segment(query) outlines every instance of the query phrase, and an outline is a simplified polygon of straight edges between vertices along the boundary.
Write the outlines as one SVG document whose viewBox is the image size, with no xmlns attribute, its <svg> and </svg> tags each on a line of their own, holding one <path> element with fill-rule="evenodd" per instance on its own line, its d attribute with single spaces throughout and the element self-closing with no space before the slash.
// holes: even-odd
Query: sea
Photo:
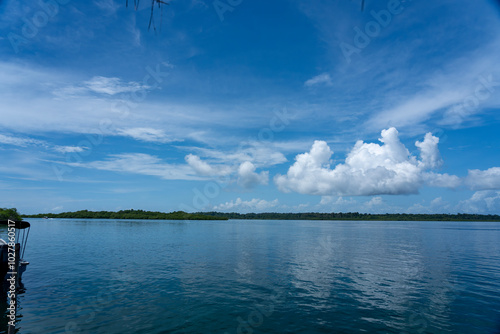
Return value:
<svg viewBox="0 0 500 334">
<path fill-rule="evenodd" d="M 29 219 L 31 227 L 24 257 L 29 263 L 17 300 L 16 333 L 28 334 L 99 333 L 222 333 L 433 333 L 500 334 L 500 222 L 447 222 L 251 220 L 207 221 L 55 219 Z M 6 311 L 0 323 L 5 334 L 7 319 Z M 5 311 L 7 304 L 5 295 L 0 304 Z M 7 230 L 0 230 L 5 239 Z"/>
</svg>

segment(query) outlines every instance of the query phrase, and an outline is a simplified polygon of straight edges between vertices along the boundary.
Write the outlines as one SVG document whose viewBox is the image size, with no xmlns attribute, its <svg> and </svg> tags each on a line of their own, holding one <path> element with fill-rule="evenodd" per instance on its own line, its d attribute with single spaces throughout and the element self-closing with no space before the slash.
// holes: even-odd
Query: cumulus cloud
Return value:
<svg viewBox="0 0 500 334">
<path fill-rule="evenodd" d="M 443 200 L 442 197 L 437 197 L 430 201 L 428 204 L 424 201 L 420 203 L 415 203 L 405 211 L 408 213 L 426 213 L 430 214 L 451 213 L 456 213 L 456 209 L 451 206 L 449 202 Z"/>
<path fill-rule="evenodd" d="M 341 196 L 337 197 L 338 196 L 322 196 L 319 205 L 329 205 L 331 204 L 338 205 L 357 204 L 358 202 L 351 198 L 347 199 L 346 199 Z"/>
<path fill-rule="evenodd" d="M 475 192 L 469 199 L 460 202 L 458 206 L 460 211 L 468 213 L 498 214 L 500 213 L 500 191 L 485 190 Z"/>
<path fill-rule="evenodd" d="M 500 167 L 493 167 L 483 171 L 477 169 L 468 171 L 468 175 L 465 182 L 473 190 L 491 190 L 500 189 Z"/>
<path fill-rule="evenodd" d="M 434 136 L 430 133 L 426 133 L 425 137 L 423 142 L 417 141 L 414 145 L 419 149 L 420 153 L 421 161 L 418 163 L 424 168 L 430 168 L 434 169 L 442 166 L 443 162 L 441 158 L 440 153 L 438 149 L 439 138 Z"/>
<path fill-rule="evenodd" d="M 379 206 L 383 204 L 383 201 L 381 197 L 379 196 L 377 196 L 372 198 L 365 204 L 369 207 Z"/>
<path fill-rule="evenodd" d="M 197 174 L 205 176 L 228 176 L 235 177 L 238 185 L 244 188 L 252 188 L 260 184 L 267 185 L 269 178 L 269 171 L 256 172 L 257 169 L 278 164 L 287 160 L 282 153 L 270 148 L 266 148 L 259 144 L 248 147 L 239 148 L 236 152 L 224 152 L 212 149 L 198 148 L 194 148 L 210 162 L 202 160 L 199 156 L 193 154 L 189 154 L 184 158 L 190 166 L 195 170 Z"/>
<path fill-rule="evenodd" d="M 345 198 L 341 196 L 322 196 L 320 202 L 316 206 L 316 210 L 320 211 L 333 212 L 346 212 L 359 211 L 359 202 L 351 197 Z"/>
<path fill-rule="evenodd" d="M 256 168 L 254 164 L 248 161 L 245 161 L 239 166 L 238 171 L 238 178 L 237 183 L 244 188 L 251 188 L 257 185 L 261 184 L 265 185 L 268 184 L 269 173 L 268 171 L 264 171 L 260 173 L 255 172 Z"/>
<path fill-rule="evenodd" d="M 212 166 L 206 162 L 202 161 L 198 156 L 192 154 L 188 154 L 185 159 L 189 166 L 198 174 L 204 176 L 214 176 L 227 175 L 231 173 L 231 168 L 227 166 Z"/>
<path fill-rule="evenodd" d="M 271 201 L 267 201 L 262 199 L 258 199 L 254 198 L 254 199 L 248 201 L 244 201 L 240 198 L 237 198 L 234 202 L 233 200 L 214 206 L 213 209 L 223 211 L 235 210 L 240 212 L 251 211 L 261 211 L 276 207 L 278 204 L 278 199 Z"/>
<path fill-rule="evenodd" d="M 445 174 L 431 174 L 426 170 L 437 167 L 442 163 L 437 147 L 440 138 L 427 134 L 422 142 L 415 143 L 420 151 L 420 160 L 413 156 L 409 152 L 399 139 L 398 131 L 394 128 L 390 128 L 381 132 L 380 144 L 358 141 L 346 158 L 344 162 L 330 169 L 330 159 L 333 153 L 325 141 L 315 141 L 310 151 L 296 156 L 295 162 L 289 169 L 286 175 L 276 175 L 275 182 L 279 189 L 284 192 L 294 191 L 302 194 L 321 195 L 348 195 L 352 196 L 394 194 L 415 194 L 424 183 L 428 182 L 435 186 L 456 186 L 459 178 Z"/>
<path fill-rule="evenodd" d="M 462 179 L 454 175 L 450 175 L 446 173 L 442 174 L 431 172 L 427 172 L 422 174 L 422 178 L 426 185 L 433 187 L 440 187 L 453 189 L 456 188 L 462 184 Z"/>
<path fill-rule="evenodd" d="M 304 85 L 310 87 L 316 85 L 322 84 L 327 85 L 332 85 L 332 80 L 331 76 L 327 73 L 323 73 L 321 74 L 316 76 L 308 80 L 304 83 Z"/>
</svg>

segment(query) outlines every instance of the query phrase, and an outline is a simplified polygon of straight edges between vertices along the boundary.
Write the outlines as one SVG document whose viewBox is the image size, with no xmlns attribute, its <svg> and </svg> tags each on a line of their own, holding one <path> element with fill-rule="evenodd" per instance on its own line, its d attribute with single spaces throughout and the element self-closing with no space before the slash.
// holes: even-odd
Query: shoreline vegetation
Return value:
<svg viewBox="0 0 500 334">
<path fill-rule="evenodd" d="M 49 213 L 45 213 L 33 215 L 23 215 L 23 217 L 30 218 L 62 218 L 85 219 L 128 219 L 161 220 L 229 220 L 226 217 L 220 216 L 207 215 L 201 212 L 195 213 L 187 213 L 183 211 L 178 211 L 167 213 L 154 211 L 135 210 L 131 209 L 129 210 L 121 210 L 117 212 L 107 211 L 93 211 L 83 210 L 72 212 L 64 212 L 57 214 Z"/>
<path fill-rule="evenodd" d="M 375 221 L 468 221 L 485 222 L 492 221 L 496 222 L 500 221 L 500 215 L 464 214 L 388 214 L 371 214 L 354 212 L 340 213 L 342 212 L 322 213 L 315 212 L 297 213 L 248 213 L 244 214 L 232 212 L 231 213 L 213 212 L 203 212 L 187 213 L 183 211 L 178 211 L 167 213 L 130 209 L 132 210 L 122 210 L 117 212 L 105 211 L 94 211 L 82 210 L 74 212 L 65 212 L 56 214 L 52 213 L 46 213 L 31 215 L 22 215 L 26 218 L 62 218 L 85 219 L 135 219 L 168 220 L 225 220 L 232 219 L 255 220 L 342 220 Z"/>
<path fill-rule="evenodd" d="M 16 208 L 0 208 L 0 221 L 5 221 L 10 220 L 17 221 L 21 221 L 22 219 L 21 215 L 18 213 Z"/>
</svg>

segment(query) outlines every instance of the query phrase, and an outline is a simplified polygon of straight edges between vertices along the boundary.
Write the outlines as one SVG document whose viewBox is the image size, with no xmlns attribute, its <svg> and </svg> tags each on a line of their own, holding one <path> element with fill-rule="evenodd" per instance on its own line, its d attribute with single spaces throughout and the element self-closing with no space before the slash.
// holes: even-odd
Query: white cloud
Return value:
<svg viewBox="0 0 500 334">
<path fill-rule="evenodd" d="M 63 207 L 64 206 L 55 206 L 57 207 L 53 207 L 51 210 L 51 212 L 56 212 L 60 211 L 58 212 L 62 211 Z"/>
<path fill-rule="evenodd" d="M 437 197 L 428 204 L 424 201 L 420 203 L 415 203 L 405 211 L 408 213 L 426 213 L 431 214 L 452 213 L 456 213 L 456 209 L 451 206 L 448 202 L 443 200 L 442 197 Z"/>
<path fill-rule="evenodd" d="M 458 206 L 459 210 L 463 212 L 469 213 L 500 214 L 500 191 L 484 190 L 475 192 L 469 199 L 460 202 Z"/>
<path fill-rule="evenodd" d="M 271 201 L 267 201 L 262 199 L 258 199 L 254 198 L 254 199 L 248 201 L 244 201 L 240 198 L 238 198 L 234 201 L 232 200 L 225 203 L 220 204 L 213 207 L 214 210 L 227 211 L 231 210 L 234 211 L 244 212 L 251 211 L 262 211 L 270 209 L 275 207 L 279 204 L 277 199 Z"/>
<path fill-rule="evenodd" d="M 269 175 L 269 171 L 263 171 L 260 173 L 255 172 L 256 168 L 255 165 L 248 161 L 241 163 L 238 169 L 238 179 L 237 183 L 244 188 L 251 188 L 257 185 L 261 184 L 265 185 L 268 184 Z"/>
<path fill-rule="evenodd" d="M 499 94 L 495 93 L 499 84 L 500 67 L 496 55 L 500 52 L 498 39 L 493 39 L 477 48 L 473 49 L 454 59 L 447 59 L 445 66 L 438 71 L 425 72 L 410 78 L 402 73 L 395 72 L 400 83 L 400 87 L 407 87 L 407 89 L 401 89 L 396 96 L 383 102 L 380 111 L 371 115 L 365 125 L 370 128 L 378 128 L 391 126 L 402 127 L 414 127 L 424 122 L 434 118 L 442 125 L 453 126 L 458 126 L 465 122 L 469 121 L 471 117 L 489 108 L 498 108 L 500 104 Z M 375 73 L 379 71 L 390 71 L 383 65 Z M 415 78 L 419 80 L 412 83 Z M 372 81 L 367 80 L 372 85 Z"/>
<path fill-rule="evenodd" d="M 322 196 L 320 201 L 319 205 L 326 205 L 332 203 L 335 198 L 334 196 Z M 338 197 L 338 199 L 342 199 L 342 197 Z"/>
<path fill-rule="evenodd" d="M 189 154 L 184 158 L 188 164 L 198 175 L 214 177 L 215 176 L 228 176 L 234 173 L 237 175 L 237 184 L 244 188 L 252 188 L 260 184 L 268 184 L 269 172 L 267 171 L 263 171 L 259 173 L 256 172 L 256 167 L 251 161 L 245 161 L 238 166 L 237 164 L 228 165 L 223 163 L 214 164 L 210 164 L 202 160 L 197 155 Z"/>
<path fill-rule="evenodd" d="M 414 144 L 416 145 L 420 152 L 421 161 L 419 162 L 423 168 L 430 168 L 434 169 L 442 166 L 443 162 L 441 158 L 440 153 L 438 149 L 439 137 L 434 137 L 431 133 L 427 133 L 423 142 L 418 141 Z"/>
<path fill-rule="evenodd" d="M 31 138 L 24 138 L 12 136 L 7 136 L 0 133 L 0 143 L 22 147 L 41 147 L 48 150 L 51 150 L 62 153 L 82 152 L 86 149 L 85 147 L 71 146 L 64 146 L 54 145 L 42 140 L 35 139 Z"/>
<path fill-rule="evenodd" d="M 373 116 L 368 120 L 367 125 L 372 128 L 377 128 L 389 126 L 395 126 L 402 127 L 417 124 L 426 120 L 437 111 L 457 103 L 463 98 L 463 93 L 458 92 L 455 90 L 450 90 L 437 93 L 433 92 L 424 92 L 411 97 L 407 97 L 405 101 L 395 107 L 389 108 Z"/>
<path fill-rule="evenodd" d="M 370 208 L 375 206 L 379 206 L 383 204 L 383 201 L 381 197 L 379 196 L 378 196 L 371 198 L 366 204 L 366 206 L 370 207 Z"/>
<path fill-rule="evenodd" d="M 433 200 L 432 200 L 430 204 L 434 207 L 441 206 L 444 204 L 442 197 L 438 197 Z"/>
<path fill-rule="evenodd" d="M 475 169 L 468 171 L 468 175 L 465 182 L 473 190 L 496 190 L 500 189 L 500 167 L 493 167 L 483 171 Z"/>
<path fill-rule="evenodd" d="M 269 172 L 267 171 L 256 172 L 257 168 L 269 167 L 287 161 L 284 155 L 271 147 L 266 147 L 262 144 L 256 143 L 252 143 L 251 145 L 238 147 L 236 151 L 223 152 L 219 150 L 194 147 L 184 147 L 184 149 L 192 149 L 200 153 L 206 160 L 202 160 L 198 155 L 188 154 L 185 159 L 189 165 L 195 170 L 197 174 L 205 176 L 226 176 L 231 175 L 237 177 L 237 184 L 244 188 L 251 188 L 259 184 L 268 184 Z"/>
<path fill-rule="evenodd" d="M 97 0 L 99 1 L 94 1 L 94 4 L 109 15 L 112 15 L 116 13 L 116 11 L 121 7 L 112 0 Z"/>
<path fill-rule="evenodd" d="M 428 186 L 435 187 L 440 187 L 453 189 L 456 188 L 462 184 L 462 180 L 458 177 L 454 175 L 450 175 L 446 173 L 442 174 L 431 172 L 427 172 L 422 174 L 423 179 Z"/>
<path fill-rule="evenodd" d="M 0 61 L 0 109 L 2 113 L 2 126 L 5 130 L 23 134 L 43 133 L 118 135 L 117 129 L 143 128 L 162 129 L 168 134 L 167 139 L 188 139 L 214 146 L 225 147 L 240 143 L 244 139 L 257 137 L 257 133 L 249 136 L 257 127 L 270 126 L 270 121 L 276 116 L 286 124 L 296 116 L 281 111 L 270 118 L 267 111 L 275 106 L 275 102 L 268 102 L 264 105 L 254 103 L 240 104 L 236 113 L 233 104 L 213 102 L 213 103 L 200 102 L 197 97 L 188 99 L 174 99 L 156 96 L 153 98 L 148 95 L 150 91 L 163 89 L 173 91 L 177 90 L 177 83 L 171 76 L 175 73 L 178 77 L 182 77 L 182 70 L 172 70 L 172 65 L 165 62 L 147 67 L 130 82 L 118 77 L 90 76 L 82 77 L 82 73 L 62 71 L 52 68 L 42 68 L 35 64 L 28 63 L 20 64 Z M 261 143 L 255 147 L 246 146 L 240 153 L 240 163 L 249 159 L 260 169 L 262 163 L 273 163 L 286 160 L 276 147 Z M 235 133 L 236 137 L 228 137 L 229 133 Z M 275 126 L 279 127 L 283 124 L 279 121 Z M 234 132 L 235 127 L 242 130 Z M 225 129 L 233 129 L 230 131 L 221 131 Z"/>
<path fill-rule="evenodd" d="M 142 90 L 149 89 L 150 87 L 133 81 L 125 83 L 119 78 L 113 77 L 94 76 L 89 80 L 76 84 L 64 86 L 60 85 L 52 91 L 52 94 L 60 98 L 74 98 L 80 96 L 85 96 L 91 93 L 104 94 L 104 96 L 113 96 L 117 94 L 135 92 Z"/>
<path fill-rule="evenodd" d="M 211 166 L 207 163 L 201 160 L 198 156 L 191 154 L 190 154 L 185 157 L 186 162 L 187 162 L 198 174 L 207 176 L 209 175 L 213 175 L 217 174 L 216 169 Z"/>
<path fill-rule="evenodd" d="M 156 129 L 152 128 L 138 127 L 140 128 L 135 128 L 119 129 L 118 132 L 119 135 L 128 136 L 141 141 L 150 142 L 167 143 L 175 141 L 175 140 L 171 138 L 166 134 L 164 130 Z"/>
<path fill-rule="evenodd" d="M 177 164 L 169 164 L 162 162 L 162 160 L 155 156 L 139 153 L 127 153 L 123 154 L 110 155 L 109 159 L 101 161 L 96 161 L 85 163 L 68 163 L 67 165 L 74 167 L 79 167 L 118 172 L 122 172 L 129 173 L 156 176 L 168 180 L 200 180 L 200 177 L 193 175 L 192 170 L 189 166 Z"/>
<path fill-rule="evenodd" d="M 287 161 L 286 157 L 276 149 L 257 142 L 253 142 L 246 145 L 242 145 L 234 151 L 223 151 L 212 149 L 193 147 L 189 148 L 195 150 L 198 152 L 204 157 L 211 159 L 218 163 L 242 163 L 246 161 L 251 161 L 256 167 L 267 167 L 276 165 Z"/>
<path fill-rule="evenodd" d="M 18 137 L 8 136 L 1 134 L 0 135 L 0 143 L 23 147 L 25 147 L 33 145 L 45 145 L 46 143 L 42 141 L 30 138 L 22 138 Z"/>
<path fill-rule="evenodd" d="M 331 170 L 330 165 L 330 158 L 333 153 L 325 141 L 315 141 L 310 151 L 296 156 L 296 161 L 289 169 L 286 175 L 276 175 L 275 182 L 279 189 L 284 192 L 294 191 L 302 194 L 321 195 L 355 195 L 408 194 L 418 193 L 419 188 L 428 180 L 434 180 L 434 185 L 451 184 L 456 181 L 455 177 L 444 174 L 429 174 L 426 169 L 439 165 L 437 146 L 439 139 L 429 134 L 425 137 L 423 142 L 416 142 L 422 154 L 422 160 L 416 160 L 399 140 L 398 132 L 394 127 L 382 131 L 380 140 L 382 144 L 358 142 L 347 156 L 344 164 L 338 164 Z"/>
<path fill-rule="evenodd" d="M 389 208 L 380 196 L 376 196 L 371 198 L 367 201 L 361 202 L 351 197 L 346 198 L 341 196 L 322 196 L 320 202 L 316 206 L 317 210 L 324 212 L 367 212 L 371 213 L 382 212 L 390 212 L 391 210 L 386 211 Z"/>
<path fill-rule="evenodd" d="M 111 95 L 128 92 L 134 92 L 139 90 L 148 88 L 147 86 L 143 86 L 136 82 L 123 83 L 120 78 L 112 77 L 95 76 L 91 80 L 84 82 L 85 87 L 92 91 L 96 93 Z"/>
<path fill-rule="evenodd" d="M 318 210 L 322 211 L 331 212 L 342 212 L 359 211 L 359 203 L 354 199 L 350 197 L 349 198 L 345 198 L 341 196 L 322 196 L 320 201 L 317 205 Z"/>
<path fill-rule="evenodd" d="M 213 166 L 202 160 L 197 156 L 192 154 L 188 154 L 185 159 L 189 166 L 198 174 L 204 176 L 222 176 L 230 174 L 232 171 L 231 167 L 222 165 Z"/>
<path fill-rule="evenodd" d="M 304 83 L 304 85 L 310 87 L 316 85 L 323 84 L 328 85 L 332 85 L 332 79 L 329 73 L 323 73 L 321 74 L 316 76 L 308 80 Z"/>
<path fill-rule="evenodd" d="M 58 152 L 63 153 L 75 153 L 82 152 L 86 149 L 85 148 L 76 146 L 55 146 L 53 149 Z"/>
</svg>

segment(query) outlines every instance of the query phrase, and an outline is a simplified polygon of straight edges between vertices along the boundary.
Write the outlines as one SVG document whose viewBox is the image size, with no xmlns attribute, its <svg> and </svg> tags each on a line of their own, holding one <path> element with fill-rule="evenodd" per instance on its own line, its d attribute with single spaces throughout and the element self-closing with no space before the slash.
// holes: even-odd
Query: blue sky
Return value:
<svg viewBox="0 0 500 334">
<path fill-rule="evenodd" d="M 27 3 L 5 0 L 0 2 L 0 152 L 3 162 L 0 168 L 0 207 L 16 207 L 23 213 L 56 212 L 84 209 L 95 210 L 139 209 L 164 211 L 323 212 L 500 213 L 500 142 L 498 134 L 500 122 L 500 7 L 496 1 L 439 0 L 435 1 L 366 1 L 364 12 L 359 1 L 297 1 L 199 0 L 173 1 L 155 14 L 156 31 L 147 29 L 149 18 L 148 1 L 142 1 L 137 11 L 118 0 L 89 1 L 49 0 Z"/>
</svg>

